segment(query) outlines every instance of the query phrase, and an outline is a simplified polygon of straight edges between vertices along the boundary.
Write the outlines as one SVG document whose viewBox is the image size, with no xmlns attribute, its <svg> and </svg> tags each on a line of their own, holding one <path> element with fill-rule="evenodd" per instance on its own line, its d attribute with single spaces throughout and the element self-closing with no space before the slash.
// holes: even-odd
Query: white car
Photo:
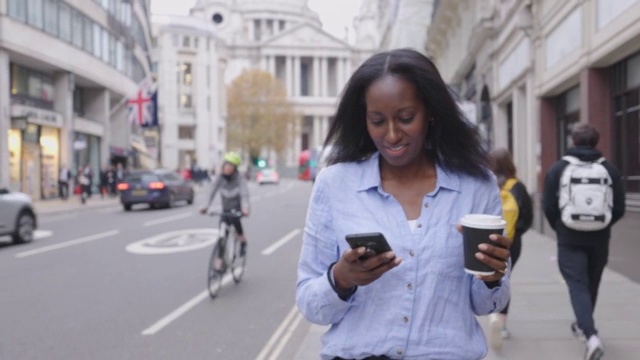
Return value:
<svg viewBox="0 0 640 360">
<path fill-rule="evenodd" d="M 26 194 L 18 192 L 13 192 L 3 188 L 0 191 L 0 236 L 8 235 L 12 236 L 14 243 L 25 243 L 33 240 L 37 222 L 35 212 L 33 208 L 31 197 Z"/>
<path fill-rule="evenodd" d="M 266 184 L 278 184 L 279 182 L 279 176 L 278 172 L 274 169 L 270 168 L 266 168 L 258 171 L 256 178 L 257 183 L 261 185 Z"/>
</svg>

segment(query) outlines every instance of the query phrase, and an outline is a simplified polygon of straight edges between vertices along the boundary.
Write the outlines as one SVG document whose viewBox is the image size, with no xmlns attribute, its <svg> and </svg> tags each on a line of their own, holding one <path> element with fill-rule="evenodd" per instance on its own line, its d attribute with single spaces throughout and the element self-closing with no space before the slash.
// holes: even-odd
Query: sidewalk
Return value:
<svg viewBox="0 0 640 360">
<path fill-rule="evenodd" d="M 44 200 L 34 200 L 33 205 L 37 214 L 40 215 L 69 212 L 74 212 L 97 208 L 116 206 L 120 205 L 119 197 L 110 198 L 110 197 L 101 198 L 99 194 L 98 195 L 94 195 L 86 201 L 84 205 L 82 204 L 78 195 L 73 195 L 67 200 L 56 199 Z"/>
<path fill-rule="evenodd" d="M 556 250 L 555 241 L 534 231 L 530 231 L 524 236 L 522 254 L 512 277 L 512 298 L 508 323 L 512 336 L 505 344 L 500 354 L 493 353 L 490 349 L 485 359 L 544 360 L 584 359 L 584 345 L 572 336 L 569 327 L 574 318 L 569 301 L 568 291 L 559 272 L 555 258 Z M 604 272 L 595 315 L 595 319 L 605 350 L 604 359 L 631 360 L 640 358 L 640 285 L 608 269 Z M 312 325 L 297 354 L 295 360 L 319 360 L 320 337 L 326 328 Z M 488 317 L 480 317 L 480 322 L 487 333 Z"/>
</svg>

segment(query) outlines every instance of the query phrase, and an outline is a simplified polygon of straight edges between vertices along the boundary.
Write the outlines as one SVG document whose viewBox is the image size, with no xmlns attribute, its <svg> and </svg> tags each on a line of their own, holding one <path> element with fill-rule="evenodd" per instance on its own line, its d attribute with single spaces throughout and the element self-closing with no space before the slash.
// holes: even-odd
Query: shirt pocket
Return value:
<svg viewBox="0 0 640 360">
<path fill-rule="evenodd" d="M 457 229 L 458 222 L 449 222 L 444 223 L 436 232 L 436 238 L 434 242 L 433 257 L 435 258 L 433 271 L 439 275 L 447 277 L 459 277 L 464 275 L 464 252 L 462 235 Z"/>
</svg>

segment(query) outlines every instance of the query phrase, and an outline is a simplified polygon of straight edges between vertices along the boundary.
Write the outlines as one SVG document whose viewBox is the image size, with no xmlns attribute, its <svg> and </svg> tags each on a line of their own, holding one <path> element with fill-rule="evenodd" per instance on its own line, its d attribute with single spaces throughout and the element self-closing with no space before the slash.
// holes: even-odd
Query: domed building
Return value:
<svg viewBox="0 0 640 360">
<path fill-rule="evenodd" d="M 192 23 L 208 23 L 215 42 L 218 64 L 222 68 L 219 80 L 228 86 L 244 69 L 258 68 L 269 72 L 283 83 L 291 100 L 300 116 L 294 140 L 279 162 L 292 169 L 296 166 L 299 153 L 303 150 L 317 148 L 322 144 L 328 129 L 330 116 L 334 113 L 338 96 L 353 70 L 367 51 L 355 49 L 346 41 L 323 31 L 319 16 L 308 7 L 307 0 L 198 0 L 191 10 L 189 18 L 196 20 Z M 210 159 L 212 165 L 216 167 L 224 150 L 221 135 L 217 144 L 210 144 L 217 152 Z M 219 109 L 219 128 L 224 133 L 225 104 L 224 96 L 216 95 L 221 101 Z M 219 90 L 224 92 L 224 86 L 219 86 Z M 164 149 L 164 154 L 174 149 Z"/>
</svg>

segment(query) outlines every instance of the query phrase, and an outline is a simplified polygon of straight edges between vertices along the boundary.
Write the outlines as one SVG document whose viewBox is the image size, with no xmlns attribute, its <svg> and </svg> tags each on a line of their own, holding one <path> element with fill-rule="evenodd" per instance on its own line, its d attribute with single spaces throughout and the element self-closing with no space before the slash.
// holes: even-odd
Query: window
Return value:
<svg viewBox="0 0 640 360">
<path fill-rule="evenodd" d="M 194 37 L 194 48 L 197 49 L 198 49 L 199 45 L 199 39 L 198 37 Z"/>
<path fill-rule="evenodd" d="M 192 107 L 192 99 L 191 95 L 186 94 L 183 94 L 179 95 L 179 107 L 182 108 L 187 109 L 191 109 Z"/>
<path fill-rule="evenodd" d="M 619 169 L 624 180 L 626 191 L 632 193 L 640 193 L 640 52 L 633 56 L 613 66 L 612 70 L 615 135 L 616 164 Z"/>
<path fill-rule="evenodd" d="M 73 93 L 73 110 L 75 115 L 83 117 L 85 113 L 84 108 L 85 108 L 84 103 L 84 90 L 82 87 L 76 86 Z"/>
<path fill-rule="evenodd" d="M 116 48 L 116 66 L 119 71 L 124 71 L 124 45 L 121 41 L 117 41 Z"/>
<path fill-rule="evenodd" d="M 506 107 L 506 113 L 507 133 L 507 137 L 508 149 L 511 154 L 513 154 L 514 139 L 513 132 L 514 134 L 513 121 L 513 102 L 509 102 Z"/>
<path fill-rule="evenodd" d="M 27 0 L 27 5 L 28 23 L 33 26 L 42 29 L 44 24 L 43 19 L 43 0 Z"/>
<path fill-rule="evenodd" d="M 109 64 L 115 67 L 117 65 L 116 58 L 117 55 L 116 50 L 116 40 L 114 36 L 110 34 L 109 35 Z"/>
<path fill-rule="evenodd" d="M 102 28 L 97 23 L 93 23 L 93 55 L 98 58 L 101 58 L 101 54 L 102 40 L 101 42 Z"/>
<path fill-rule="evenodd" d="M 79 12 L 75 10 L 71 10 L 72 26 L 72 43 L 76 46 L 82 48 L 83 46 L 83 16 Z"/>
<path fill-rule="evenodd" d="M 179 38 L 177 34 L 173 34 L 172 37 L 172 43 L 174 47 L 178 47 L 179 42 Z"/>
<path fill-rule="evenodd" d="M 36 106 L 44 105 L 46 107 L 50 106 L 53 100 L 54 95 L 53 80 L 50 75 L 26 68 L 15 64 L 11 64 L 10 82 L 11 84 L 11 95 L 18 98 L 36 100 Z"/>
<path fill-rule="evenodd" d="M 71 14 L 69 6 L 63 3 L 59 3 L 59 21 L 58 25 L 59 25 L 58 33 L 60 38 L 65 41 L 70 42 L 71 40 Z"/>
<path fill-rule="evenodd" d="M 182 72 L 183 76 L 182 77 L 182 81 L 184 85 L 191 86 L 192 84 L 192 67 L 191 63 L 183 63 L 182 66 Z"/>
<path fill-rule="evenodd" d="M 183 47 L 188 48 L 190 47 L 190 37 L 185 35 L 182 40 L 183 40 L 182 45 Z"/>
<path fill-rule="evenodd" d="M 283 31 L 285 28 L 285 22 L 284 20 L 280 20 L 278 21 L 279 27 L 279 31 Z"/>
<path fill-rule="evenodd" d="M 300 95 L 303 96 L 308 96 L 310 95 L 309 90 L 309 70 L 310 68 L 309 63 L 305 62 L 306 61 L 301 61 L 300 68 L 301 66 L 300 73 Z"/>
<path fill-rule="evenodd" d="M 47 33 L 57 36 L 58 34 L 58 2 L 55 0 L 45 0 L 44 5 L 44 28 Z"/>
<path fill-rule="evenodd" d="M 83 49 L 91 54 L 93 50 L 93 23 L 90 18 L 84 17 L 83 16 L 84 21 L 83 34 Z"/>
<path fill-rule="evenodd" d="M 27 21 L 27 4 L 25 0 L 9 0 L 8 6 L 8 10 L 9 16 L 22 21 L 25 22 Z"/>
<path fill-rule="evenodd" d="M 101 52 L 103 62 L 108 62 L 109 60 L 109 39 L 110 35 L 106 29 L 102 29 L 101 33 L 102 43 L 102 48 Z"/>
<path fill-rule="evenodd" d="M 571 132 L 580 120 L 580 110 L 579 87 L 574 87 L 558 97 L 556 106 L 558 117 L 559 154 L 564 154 L 568 148 L 570 148 L 573 144 L 570 136 Z"/>
<path fill-rule="evenodd" d="M 194 139 L 194 135 L 195 131 L 193 126 L 186 126 L 182 125 L 184 126 L 179 126 L 178 131 L 178 138 L 184 140 L 190 140 Z"/>
</svg>

